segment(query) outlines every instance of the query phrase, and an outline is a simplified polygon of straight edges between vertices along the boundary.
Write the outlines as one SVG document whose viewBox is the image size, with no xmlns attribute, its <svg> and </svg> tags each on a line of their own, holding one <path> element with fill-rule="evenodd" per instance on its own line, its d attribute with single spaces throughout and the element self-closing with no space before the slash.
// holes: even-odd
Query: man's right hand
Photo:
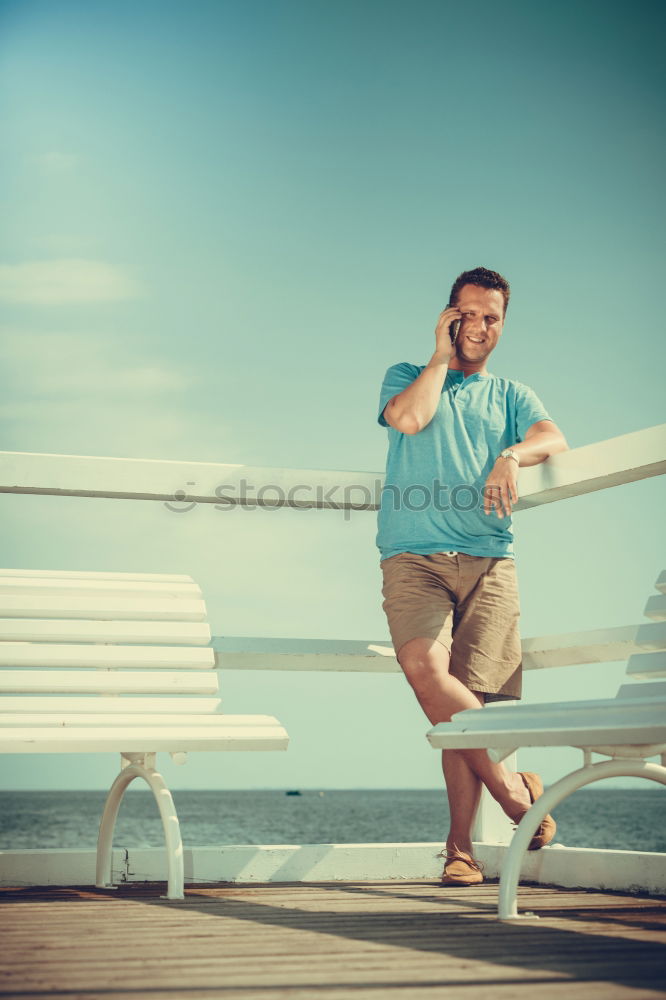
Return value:
<svg viewBox="0 0 666 1000">
<path fill-rule="evenodd" d="M 440 401 L 443 384 L 445 380 L 447 367 L 457 355 L 449 331 L 450 325 L 463 317 L 460 311 L 456 306 L 448 306 L 440 315 L 435 332 L 436 340 L 436 348 L 430 360 L 418 377 L 403 390 L 390 399 L 384 410 L 384 416 L 388 424 L 402 433 L 410 435 L 418 433 L 431 421 Z"/>
<path fill-rule="evenodd" d="M 456 306 L 448 306 L 440 315 L 435 332 L 436 343 L 435 356 L 448 364 L 453 359 L 457 357 L 456 348 L 455 344 L 451 341 L 450 328 L 451 324 L 461 319 L 462 315 L 461 311 Z"/>
</svg>

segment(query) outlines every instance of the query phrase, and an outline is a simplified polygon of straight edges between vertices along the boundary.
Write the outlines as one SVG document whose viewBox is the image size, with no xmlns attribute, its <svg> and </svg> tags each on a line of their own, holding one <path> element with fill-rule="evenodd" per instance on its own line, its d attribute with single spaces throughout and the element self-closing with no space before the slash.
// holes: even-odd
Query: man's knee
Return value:
<svg viewBox="0 0 666 1000">
<path fill-rule="evenodd" d="M 426 637 L 417 637 L 403 644 L 398 651 L 398 661 L 408 681 L 418 695 L 430 693 L 433 689 L 440 690 L 442 683 L 442 679 L 445 674 L 448 678 L 451 654 L 449 649 L 442 643 L 437 640 Z M 485 697 L 482 692 L 470 691 L 470 693 L 477 702 L 479 709 L 485 705 Z"/>
<path fill-rule="evenodd" d="M 403 671 L 410 682 L 414 680 L 423 679 L 443 673 L 448 673 L 450 658 L 450 652 L 446 646 L 437 640 L 426 637 L 418 637 L 405 642 L 398 652 L 397 659 Z"/>
</svg>

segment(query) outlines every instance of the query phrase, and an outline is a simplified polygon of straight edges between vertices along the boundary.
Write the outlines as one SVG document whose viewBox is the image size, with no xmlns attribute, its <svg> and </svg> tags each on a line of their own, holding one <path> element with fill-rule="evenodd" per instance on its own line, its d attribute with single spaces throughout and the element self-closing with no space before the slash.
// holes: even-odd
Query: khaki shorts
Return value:
<svg viewBox="0 0 666 1000">
<path fill-rule="evenodd" d="M 440 641 L 450 652 L 449 672 L 460 680 L 469 690 L 486 693 L 486 701 L 521 698 L 522 685 L 522 656 L 519 626 L 520 609 L 515 560 L 509 557 L 494 558 L 442 552 L 425 555 L 403 552 L 382 561 L 384 608 L 397 658 L 403 645 L 410 639 L 424 637 Z"/>
</svg>

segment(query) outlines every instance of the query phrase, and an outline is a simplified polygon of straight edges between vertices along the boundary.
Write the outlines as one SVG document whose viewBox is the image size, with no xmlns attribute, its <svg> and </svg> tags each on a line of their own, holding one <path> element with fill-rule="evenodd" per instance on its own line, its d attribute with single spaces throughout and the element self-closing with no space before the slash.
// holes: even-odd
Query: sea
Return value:
<svg viewBox="0 0 666 1000">
<path fill-rule="evenodd" d="M 444 790 L 363 789 L 353 790 L 309 789 L 264 790 L 172 790 L 185 846 L 193 847 L 229 844 L 280 844 L 444 842 L 448 824 L 448 808 Z M 581 789 L 552 811 L 558 825 L 554 843 L 572 847 L 666 852 L 666 798 L 662 789 Z M 0 791 L 0 850 L 64 848 L 85 849 L 96 848 L 100 817 L 106 796 L 106 791 L 48 791 Z M 113 846 L 131 848 L 164 846 L 163 833 L 156 804 L 150 789 L 129 789 L 122 801 Z"/>
</svg>

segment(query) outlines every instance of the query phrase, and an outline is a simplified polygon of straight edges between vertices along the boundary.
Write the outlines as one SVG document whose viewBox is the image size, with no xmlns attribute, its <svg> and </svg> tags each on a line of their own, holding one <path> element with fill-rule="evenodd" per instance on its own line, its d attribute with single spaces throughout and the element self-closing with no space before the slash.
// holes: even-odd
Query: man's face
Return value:
<svg viewBox="0 0 666 1000">
<path fill-rule="evenodd" d="M 463 286 L 458 294 L 457 305 L 463 315 L 456 343 L 456 353 L 461 359 L 472 362 L 484 362 L 497 343 L 502 332 L 504 311 L 504 300 L 500 291 L 471 284 Z"/>
</svg>

